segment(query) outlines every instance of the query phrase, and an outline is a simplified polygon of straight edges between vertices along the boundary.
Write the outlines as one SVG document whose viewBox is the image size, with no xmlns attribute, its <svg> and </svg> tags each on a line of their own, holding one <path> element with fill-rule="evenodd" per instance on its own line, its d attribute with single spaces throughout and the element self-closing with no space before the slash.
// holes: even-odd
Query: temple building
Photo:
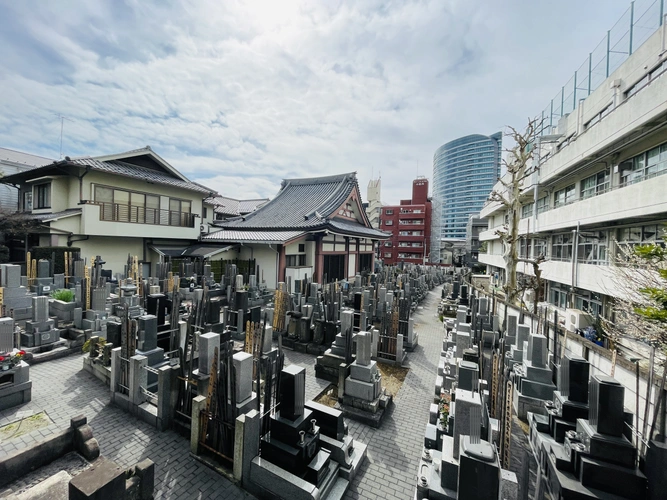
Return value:
<svg viewBox="0 0 667 500">
<path fill-rule="evenodd" d="M 238 244 L 238 259 L 255 259 L 260 269 L 260 277 L 268 288 L 273 288 L 281 281 L 310 278 L 321 283 L 353 277 L 358 273 L 372 272 L 374 268 L 374 258 L 377 242 L 389 238 L 390 234 L 372 228 L 364 209 L 355 172 L 324 177 L 283 180 L 280 191 L 272 200 L 248 214 L 214 223 L 221 229 L 202 236 L 202 242 L 211 243 Z"/>
</svg>

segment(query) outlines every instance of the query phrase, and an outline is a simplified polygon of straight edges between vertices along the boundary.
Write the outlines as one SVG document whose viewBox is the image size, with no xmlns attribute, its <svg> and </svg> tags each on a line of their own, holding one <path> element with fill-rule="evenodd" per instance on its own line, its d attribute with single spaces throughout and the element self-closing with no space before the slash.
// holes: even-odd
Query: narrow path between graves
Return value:
<svg viewBox="0 0 667 500">
<path fill-rule="evenodd" d="M 15 439 L 0 441 L 0 457 L 69 426 L 69 419 L 78 414 L 86 415 L 99 442 L 102 454 L 126 468 L 147 457 L 156 463 L 155 499 L 253 498 L 235 485 L 190 457 L 188 440 L 171 431 L 161 432 L 109 403 L 109 391 L 106 385 L 82 369 L 82 356 L 75 355 L 32 366 L 30 373 L 33 384 L 32 402 L 0 413 L 0 426 L 45 411 L 51 422 L 46 426 Z M 419 334 L 419 345 L 408 357 L 410 370 L 380 429 L 374 429 L 353 421 L 348 421 L 352 437 L 368 445 L 367 459 L 346 495 L 346 499 L 410 499 L 414 493 L 418 460 L 421 454 L 424 429 L 427 421 L 443 330 L 435 312 L 441 291 L 439 287 L 430 292 L 414 316 L 416 330 Z M 307 368 L 306 399 L 315 398 L 329 383 L 316 378 L 314 372 L 315 356 L 286 350 L 286 363 L 294 363 Z M 46 471 L 42 474 L 32 474 L 9 486 L 15 491 L 45 479 Z"/>
<path fill-rule="evenodd" d="M 444 329 L 437 316 L 437 307 L 441 294 L 441 286 L 431 291 L 413 316 L 419 337 L 419 344 L 414 351 L 408 353 L 409 371 L 389 413 L 384 418 L 381 428 L 375 429 L 354 421 L 348 421 L 350 436 L 368 445 L 367 459 L 346 494 L 345 499 L 372 499 L 405 500 L 413 498 L 416 486 L 416 473 L 423 446 L 423 436 L 428 419 L 438 361 Z M 307 367 L 306 398 L 315 398 L 329 383 L 314 377 L 314 356 L 286 350 L 286 362 Z"/>
</svg>

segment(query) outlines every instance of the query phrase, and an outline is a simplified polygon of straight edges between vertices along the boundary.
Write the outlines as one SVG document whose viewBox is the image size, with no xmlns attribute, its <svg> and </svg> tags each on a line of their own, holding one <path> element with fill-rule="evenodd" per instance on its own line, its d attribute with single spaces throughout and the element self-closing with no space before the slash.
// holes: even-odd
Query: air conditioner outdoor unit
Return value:
<svg viewBox="0 0 667 500">
<path fill-rule="evenodd" d="M 573 332 L 578 329 L 582 329 L 587 327 L 593 325 L 593 319 L 591 315 L 583 311 L 576 309 L 566 309 L 566 317 L 565 326 L 568 331 Z"/>
</svg>

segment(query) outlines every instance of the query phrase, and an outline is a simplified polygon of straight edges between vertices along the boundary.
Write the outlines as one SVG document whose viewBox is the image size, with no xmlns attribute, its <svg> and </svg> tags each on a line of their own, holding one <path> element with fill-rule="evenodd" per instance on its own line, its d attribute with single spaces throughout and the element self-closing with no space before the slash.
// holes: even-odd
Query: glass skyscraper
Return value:
<svg viewBox="0 0 667 500">
<path fill-rule="evenodd" d="M 502 149 L 502 132 L 488 136 L 475 134 L 456 139 L 445 144 L 436 150 L 433 161 L 433 196 L 441 203 L 441 240 L 464 240 L 466 236 L 466 227 L 469 215 L 480 211 L 500 174 L 500 165 Z"/>
</svg>

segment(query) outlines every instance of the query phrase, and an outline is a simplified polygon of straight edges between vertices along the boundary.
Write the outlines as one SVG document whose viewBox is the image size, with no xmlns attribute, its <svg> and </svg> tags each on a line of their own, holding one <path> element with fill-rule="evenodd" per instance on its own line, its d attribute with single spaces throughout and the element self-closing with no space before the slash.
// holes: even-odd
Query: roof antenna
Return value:
<svg viewBox="0 0 667 500">
<path fill-rule="evenodd" d="M 64 120 L 66 120 L 71 122 L 74 121 L 70 119 L 65 117 L 65 116 L 60 114 L 56 114 L 60 119 L 61 124 L 60 131 L 60 159 L 64 158 L 63 157 L 63 147 L 62 149 L 63 143 L 63 138 Z"/>
</svg>

